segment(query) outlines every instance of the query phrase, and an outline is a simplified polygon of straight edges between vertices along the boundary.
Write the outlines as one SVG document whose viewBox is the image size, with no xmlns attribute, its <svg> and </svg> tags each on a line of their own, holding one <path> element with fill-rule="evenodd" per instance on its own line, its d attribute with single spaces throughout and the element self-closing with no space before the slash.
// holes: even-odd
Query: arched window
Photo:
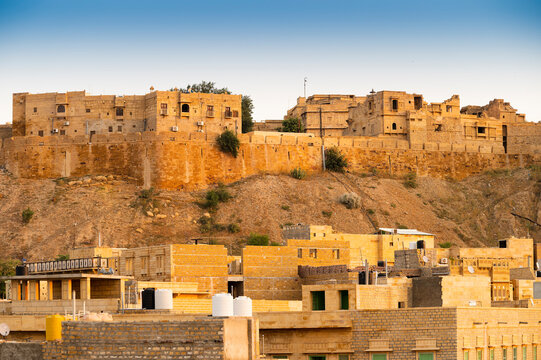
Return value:
<svg viewBox="0 0 541 360">
<path fill-rule="evenodd" d="M 397 128 L 397 127 L 396 123 L 392 123 L 392 130 L 396 130 Z"/>
<path fill-rule="evenodd" d="M 58 105 L 57 110 L 58 113 L 64 113 L 65 111 L 65 106 L 63 105 Z"/>
<path fill-rule="evenodd" d="M 182 112 L 189 112 L 190 110 L 190 108 L 188 104 L 182 104 L 181 111 Z"/>
</svg>

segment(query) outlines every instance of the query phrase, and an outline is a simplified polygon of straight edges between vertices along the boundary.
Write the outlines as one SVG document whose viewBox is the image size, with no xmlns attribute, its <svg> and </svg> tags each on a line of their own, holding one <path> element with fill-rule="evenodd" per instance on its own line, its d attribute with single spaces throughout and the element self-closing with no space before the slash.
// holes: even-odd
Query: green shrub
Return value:
<svg viewBox="0 0 541 360">
<path fill-rule="evenodd" d="M 240 232 L 240 225 L 239 225 L 235 223 L 230 223 L 227 228 L 230 233 L 236 233 Z"/>
<path fill-rule="evenodd" d="M 367 213 L 370 215 L 371 215 L 375 214 L 375 210 L 371 209 L 367 209 Z"/>
<path fill-rule="evenodd" d="M 270 246 L 281 246 L 281 244 L 277 242 L 273 241 L 270 243 Z"/>
<path fill-rule="evenodd" d="M 406 175 L 405 174 L 403 185 L 407 188 L 417 188 L 418 184 L 417 183 L 416 173 L 411 172 Z"/>
<path fill-rule="evenodd" d="M 209 217 L 201 216 L 198 221 L 200 233 L 210 233 L 218 231 L 224 231 L 226 228 L 226 226 L 222 224 L 216 223 L 213 217 Z"/>
<path fill-rule="evenodd" d="M 390 205 L 392 208 L 396 208 L 396 204 L 395 203 L 391 203 Z"/>
<path fill-rule="evenodd" d="M 227 202 L 232 197 L 224 185 L 220 184 L 217 189 L 207 191 L 205 198 L 205 202 L 201 204 L 203 208 L 216 209 L 220 202 Z"/>
<path fill-rule="evenodd" d="M 332 216 L 332 212 L 330 211 L 322 211 L 322 215 L 328 218 L 330 218 Z"/>
<path fill-rule="evenodd" d="M 154 195 L 155 189 L 152 187 L 148 189 L 144 189 L 139 192 L 138 197 L 141 199 L 151 199 Z"/>
<path fill-rule="evenodd" d="M 30 208 L 26 208 L 28 209 L 23 210 L 22 215 L 22 220 L 25 224 L 29 223 L 32 218 L 34 214 L 34 213 Z"/>
<path fill-rule="evenodd" d="M 287 118 L 289 119 L 284 119 L 282 122 L 282 126 L 279 130 L 279 131 L 284 132 L 293 132 L 297 133 L 304 132 L 303 125 L 301 121 L 297 118 Z"/>
<path fill-rule="evenodd" d="M 300 180 L 304 179 L 306 175 L 306 173 L 303 169 L 299 168 L 296 168 L 292 170 L 290 174 L 293 178 Z"/>
<path fill-rule="evenodd" d="M 358 208 L 360 205 L 360 198 L 357 194 L 353 193 L 345 193 L 347 194 L 343 194 L 340 198 L 340 203 L 345 204 L 346 208 L 351 209 Z"/>
<path fill-rule="evenodd" d="M 397 224 L 397 228 L 400 229 L 408 229 L 408 226 L 401 224 Z"/>
<path fill-rule="evenodd" d="M 251 233 L 248 238 L 247 240 L 247 244 L 249 245 L 256 246 L 268 246 L 269 244 L 269 239 L 268 235 L 264 235 L 255 233 Z"/>
<path fill-rule="evenodd" d="M 452 243 L 447 241 L 447 242 L 440 243 L 439 246 L 441 248 L 450 248 L 452 245 Z"/>
<path fill-rule="evenodd" d="M 57 257 L 55 259 L 56 261 L 69 260 L 69 254 L 59 254 L 61 255 L 57 255 Z"/>
<path fill-rule="evenodd" d="M 281 208 L 283 210 L 288 211 L 290 210 L 290 206 L 286 205 L 282 205 Z"/>
<path fill-rule="evenodd" d="M 11 276 L 15 275 L 15 270 L 16 266 L 20 264 L 20 260 L 10 259 L 0 259 L 0 276 Z M 6 287 L 6 282 L 4 281 L 0 281 L 0 298 L 7 298 Z"/>
<path fill-rule="evenodd" d="M 334 148 L 326 149 L 325 152 L 325 166 L 327 170 L 335 172 L 339 172 L 343 173 L 348 166 L 347 160 L 343 154 L 335 147 Z"/>
<path fill-rule="evenodd" d="M 217 137 L 217 142 L 219 147 L 222 152 L 231 154 L 235 159 L 238 155 L 238 150 L 240 146 L 240 142 L 235 133 L 229 130 L 227 130 Z"/>
</svg>

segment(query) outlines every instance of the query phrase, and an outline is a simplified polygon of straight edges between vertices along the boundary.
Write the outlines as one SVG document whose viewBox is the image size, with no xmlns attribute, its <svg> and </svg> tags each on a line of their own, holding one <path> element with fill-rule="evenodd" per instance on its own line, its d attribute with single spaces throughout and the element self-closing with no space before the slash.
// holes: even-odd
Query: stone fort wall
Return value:
<svg viewBox="0 0 541 360">
<path fill-rule="evenodd" d="M 344 153 L 350 164 L 349 171 L 362 173 L 376 170 L 380 172 L 398 176 L 413 172 L 421 176 L 459 179 L 490 169 L 515 168 L 541 164 L 541 152 L 534 143 L 524 144 L 512 153 L 503 153 L 501 146 L 479 145 L 455 145 L 432 143 L 409 144 L 408 140 L 402 140 L 360 137 L 314 137 L 287 135 L 272 135 L 252 133 L 239 135 L 241 145 L 237 159 L 221 152 L 215 144 L 215 134 L 195 133 L 145 133 L 94 135 L 90 140 L 88 136 L 15 137 L 3 139 L 0 150 L 0 164 L 16 176 L 27 178 L 53 178 L 103 174 L 114 174 L 134 177 L 142 185 L 161 188 L 189 190 L 203 188 L 219 182 L 231 183 L 252 175 L 289 173 L 294 168 L 301 167 L 309 173 L 316 173 L 322 170 L 322 144 L 327 148 L 336 146 Z"/>
</svg>

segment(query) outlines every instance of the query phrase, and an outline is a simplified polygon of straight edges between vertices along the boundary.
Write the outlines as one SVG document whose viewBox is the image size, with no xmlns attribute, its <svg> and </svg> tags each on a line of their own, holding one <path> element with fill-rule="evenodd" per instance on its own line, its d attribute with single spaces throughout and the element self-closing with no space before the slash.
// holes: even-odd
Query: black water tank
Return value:
<svg viewBox="0 0 541 360">
<path fill-rule="evenodd" d="M 145 309 L 155 309 L 155 288 L 145 288 L 142 292 L 142 308 Z"/>
<path fill-rule="evenodd" d="M 17 265 L 15 271 L 16 276 L 21 276 L 28 275 L 28 267 L 25 265 Z"/>
</svg>

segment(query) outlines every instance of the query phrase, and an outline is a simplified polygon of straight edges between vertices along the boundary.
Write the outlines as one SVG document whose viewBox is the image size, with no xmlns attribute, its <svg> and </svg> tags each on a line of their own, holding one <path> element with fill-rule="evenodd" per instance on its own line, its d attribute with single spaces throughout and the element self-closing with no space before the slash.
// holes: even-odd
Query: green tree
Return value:
<svg viewBox="0 0 541 360">
<path fill-rule="evenodd" d="M 250 96 L 246 95 L 242 96 L 242 132 L 245 133 L 252 131 L 253 127 L 253 111 L 254 105 L 253 107 L 253 102 Z"/>
<path fill-rule="evenodd" d="M 247 244 L 253 246 L 268 246 L 269 244 L 269 239 L 268 235 L 264 235 L 255 233 L 250 233 L 250 234 L 247 240 Z"/>
<path fill-rule="evenodd" d="M 9 259 L 5 260 L 0 260 L 0 276 L 11 276 L 15 275 L 15 270 L 16 266 L 20 264 L 20 261 L 12 259 Z M 0 298 L 5 298 L 6 296 L 6 286 L 4 281 L 0 281 Z"/>
<path fill-rule="evenodd" d="M 325 166 L 327 170 L 335 172 L 339 172 L 343 173 L 348 166 L 348 162 L 344 155 L 340 151 L 338 148 L 334 147 L 325 150 Z"/>
<path fill-rule="evenodd" d="M 240 142 L 235 133 L 229 130 L 225 130 L 222 134 L 217 137 L 217 142 L 221 151 L 225 153 L 229 153 L 236 158 L 238 154 L 238 150 L 240 146 Z"/>
<path fill-rule="evenodd" d="M 216 88 L 215 82 L 200 81 L 202 83 L 188 85 L 186 88 L 180 88 L 179 91 L 185 93 L 195 92 L 196 93 L 203 93 L 226 94 L 231 94 L 227 87 L 221 88 Z M 174 91 L 175 89 L 173 88 L 169 91 Z"/>
<path fill-rule="evenodd" d="M 304 132 L 304 129 L 301 121 L 297 118 L 287 118 L 282 121 L 282 126 L 279 131 L 286 132 L 293 132 L 297 133 Z"/>
</svg>

